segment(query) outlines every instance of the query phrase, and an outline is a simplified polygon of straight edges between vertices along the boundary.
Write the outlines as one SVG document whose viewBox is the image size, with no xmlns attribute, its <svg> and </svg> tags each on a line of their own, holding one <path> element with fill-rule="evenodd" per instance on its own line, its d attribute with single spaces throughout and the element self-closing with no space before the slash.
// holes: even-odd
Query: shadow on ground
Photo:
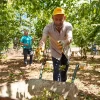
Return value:
<svg viewBox="0 0 100 100">
<path fill-rule="evenodd" d="M 2 83 L 9 82 L 7 83 L 17 81 L 23 79 L 27 79 L 28 77 L 28 73 L 32 72 L 31 71 L 30 67 L 25 67 L 23 63 L 23 59 L 22 58 L 20 59 L 13 58 L 13 59 L 6 60 L 4 61 L 0 61 L 0 84 Z M 100 65 L 100 58 L 94 59 L 89 58 L 85 60 L 84 59 L 76 58 L 71 58 L 70 65 L 71 67 L 69 69 L 70 72 L 69 75 L 71 78 L 74 70 L 75 68 L 75 66 L 76 64 L 81 62 L 85 62 L 89 64 L 91 64 L 95 63 L 95 67 L 96 65 L 95 69 L 94 67 L 83 70 L 78 70 L 77 75 L 76 79 L 77 78 L 80 79 L 85 86 L 93 85 L 93 86 L 95 85 L 99 87 L 100 85 L 100 72 L 98 68 L 100 68 L 99 63 Z M 92 93 L 89 94 L 89 93 L 82 91 L 79 92 L 80 100 L 100 100 L 97 98 L 100 98 L 100 94 L 96 95 Z M 32 69 L 33 68 L 32 70 L 39 70 L 39 67 L 41 66 L 37 66 L 36 67 L 33 63 Z M 35 63 L 37 62 L 33 62 Z M 35 67 L 34 69 L 34 67 L 34 65 Z M 92 98 L 94 99 L 91 99 Z"/>
<path fill-rule="evenodd" d="M 36 65 L 33 66 L 28 66 L 30 65 L 26 66 L 24 65 L 23 60 L 24 59 L 11 59 L 7 61 L 0 61 L 0 83 L 11 82 L 12 82 L 22 79 L 27 79 L 29 71 L 30 73 L 32 69 L 33 71 L 35 68 L 38 68 L 34 66 Z M 32 67 L 34 68 L 31 69 L 31 67 Z"/>
</svg>

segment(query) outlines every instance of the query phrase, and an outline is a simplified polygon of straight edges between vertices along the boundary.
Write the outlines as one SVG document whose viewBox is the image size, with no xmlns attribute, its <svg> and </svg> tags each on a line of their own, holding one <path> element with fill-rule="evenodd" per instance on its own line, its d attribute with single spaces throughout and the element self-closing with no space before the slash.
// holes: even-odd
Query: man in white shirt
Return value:
<svg viewBox="0 0 100 100">
<path fill-rule="evenodd" d="M 54 70 L 53 73 L 53 80 L 56 81 L 65 82 L 67 78 L 67 73 L 69 65 L 69 56 L 70 46 L 69 46 L 72 40 L 72 27 L 71 23 L 65 21 L 66 17 L 65 16 L 64 9 L 63 9 L 59 7 L 58 7 L 54 9 L 52 17 L 53 21 L 53 22 L 45 26 L 44 28 L 42 37 L 40 41 L 40 45 L 41 47 L 44 43 L 45 44 L 47 36 L 49 36 L 50 40 L 50 45 L 52 58 Z M 64 70 L 59 70 L 62 68 L 60 68 L 62 65 L 66 66 L 62 69 Z M 59 42 L 57 41 L 61 41 L 61 45 Z"/>
</svg>

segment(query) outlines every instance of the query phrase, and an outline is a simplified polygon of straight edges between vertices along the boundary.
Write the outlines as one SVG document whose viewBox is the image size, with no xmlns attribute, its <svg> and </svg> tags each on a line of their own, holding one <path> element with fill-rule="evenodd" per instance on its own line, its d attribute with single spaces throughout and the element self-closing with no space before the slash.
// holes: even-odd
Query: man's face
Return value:
<svg viewBox="0 0 100 100">
<path fill-rule="evenodd" d="M 28 35 L 28 31 L 24 31 L 24 35 L 27 36 Z"/>
<path fill-rule="evenodd" d="M 55 15 L 52 17 L 57 29 L 61 28 L 59 29 L 61 29 L 64 21 L 65 20 L 65 16 L 62 14 L 57 14 L 59 15 Z"/>
</svg>

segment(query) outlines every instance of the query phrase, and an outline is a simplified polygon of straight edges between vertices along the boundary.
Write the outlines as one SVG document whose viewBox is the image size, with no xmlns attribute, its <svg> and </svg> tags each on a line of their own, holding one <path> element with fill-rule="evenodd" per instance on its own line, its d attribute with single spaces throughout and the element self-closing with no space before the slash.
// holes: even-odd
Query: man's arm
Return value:
<svg viewBox="0 0 100 100">
<path fill-rule="evenodd" d="M 72 30 L 68 31 L 68 32 L 66 36 L 66 41 L 65 39 L 64 43 L 65 46 L 70 45 L 71 41 L 72 43 Z"/>
<path fill-rule="evenodd" d="M 23 41 L 23 36 L 20 41 L 20 44 L 24 46 L 28 46 L 28 44 L 25 44 Z"/>
<path fill-rule="evenodd" d="M 49 28 L 50 27 L 46 26 L 44 28 L 42 37 L 39 43 L 40 48 L 41 47 L 46 45 L 45 44 L 49 31 Z"/>
<path fill-rule="evenodd" d="M 24 46 L 28 46 L 29 45 L 21 42 L 19 43 Z"/>
<path fill-rule="evenodd" d="M 68 44 L 69 46 L 72 41 L 72 36 L 73 38 L 72 34 L 72 30 L 73 28 L 71 24 L 69 22 L 67 26 L 66 29 L 67 27 L 66 32 L 66 38 L 64 42 L 64 47 L 68 46 Z"/>
<path fill-rule="evenodd" d="M 45 45 L 46 40 L 47 36 L 45 35 L 43 35 L 39 43 L 40 48 L 41 47 Z"/>
</svg>

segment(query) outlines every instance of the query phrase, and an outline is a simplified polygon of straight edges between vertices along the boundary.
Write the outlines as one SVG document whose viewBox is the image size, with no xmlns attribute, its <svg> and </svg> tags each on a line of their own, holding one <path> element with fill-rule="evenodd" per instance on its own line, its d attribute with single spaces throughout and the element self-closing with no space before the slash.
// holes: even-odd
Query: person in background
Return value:
<svg viewBox="0 0 100 100">
<path fill-rule="evenodd" d="M 65 13 L 63 8 L 59 7 L 58 7 L 54 9 L 52 16 L 53 22 L 52 22 L 44 27 L 43 34 L 41 39 L 39 43 L 39 45 L 41 48 L 43 44 L 45 44 L 47 37 L 48 35 L 50 39 L 50 46 L 52 58 L 53 64 L 53 80 L 55 81 L 66 82 L 67 78 L 67 73 L 69 65 L 70 48 L 70 44 L 72 41 L 72 27 L 71 23 L 65 21 L 66 18 Z M 60 70 L 61 69 L 63 70 Z"/>
<path fill-rule="evenodd" d="M 29 35 L 28 30 L 24 30 L 24 34 L 21 38 L 20 41 L 20 43 L 23 47 L 23 49 L 24 61 L 25 67 L 28 63 L 27 58 L 28 53 L 30 55 L 30 59 L 29 63 L 31 66 L 32 62 L 33 54 L 32 48 L 33 38 L 30 36 Z"/>
<path fill-rule="evenodd" d="M 97 51 L 96 44 L 93 44 L 92 47 L 92 53 L 93 55 L 97 55 Z"/>
<path fill-rule="evenodd" d="M 18 47 L 18 45 L 19 41 L 17 37 L 15 37 L 13 41 L 13 49 L 17 49 Z"/>
</svg>

